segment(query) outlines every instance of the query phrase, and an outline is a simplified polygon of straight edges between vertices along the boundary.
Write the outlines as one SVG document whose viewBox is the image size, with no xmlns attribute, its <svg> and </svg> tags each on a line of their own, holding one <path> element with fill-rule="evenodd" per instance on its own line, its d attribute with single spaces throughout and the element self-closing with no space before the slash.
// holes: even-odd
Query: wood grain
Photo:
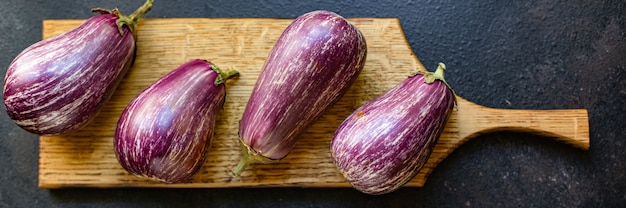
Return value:
<svg viewBox="0 0 626 208">
<path fill-rule="evenodd" d="M 295 148 L 285 159 L 275 164 L 252 164 L 237 179 L 229 174 L 240 158 L 237 140 L 238 123 L 260 70 L 270 50 L 284 29 L 293 20 L 287 19 L 208 19 L 196 18 L 192 19 L 146 19 L 139 25 L 137 57 L 135 64 L 106 106 L 90 124 L 79 131 L 59 136 L 41 136 L 40 143 L 39 185 L 42 188 L 81 187 L 156 187 L 179 188 L 258 187 L 350 187 L 336 170 L 330 156 L 329 149 L 330 140 L 337 126 L 356 108 L 393 87 L 417 70 L 426 70 L 413 53 L 403 33 L 398 19 L 360 18 L 350 19 L 365 35 L 368 46 L 367 60 L 363 72 L 347 94 L 308 130 L 297 143 Z M 121 112 L 134 96 L 151 83 L 179 65 L 191 59 L 206 59 L 223 68 L 237 68 L 242 75 L 227 82 L 227 98 L 216 127 L 216 133 L 207 161 L 191 182 L 180 184 L 161 184 L 130 175 L 118 164 L 113 149 L 113 136 L 116 123 Z M 407 186 L 423 186 L 429 173 L 448 155 L 465 141 L 485 133 L 502 130 L 521 131 L 539 134 L 541 138 L 553 138 L 583 149 L 589 148 L 589 137 L 587 111 L 583 109 L 565 110 L 511 110 L 487 108 L 458 97 L 458 105 L 428 162 L 422 170 Z M 43 25 L 43 39 L 49 38 L 70 30 L 85 20 L 44 20 Z M 447 76 L 455 76 L 455 69 L 448 69 Z"/>
</svg>

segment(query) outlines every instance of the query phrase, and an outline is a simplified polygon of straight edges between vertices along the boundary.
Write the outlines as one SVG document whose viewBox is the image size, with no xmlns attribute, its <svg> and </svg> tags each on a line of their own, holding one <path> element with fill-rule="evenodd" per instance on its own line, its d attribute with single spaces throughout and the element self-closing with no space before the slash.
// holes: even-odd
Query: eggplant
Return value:
<svg viewBox="0 0 626 208">
<path fill-rule="evenodd" d="M 455 101 L 455 95 L 453 91 L 444 80 L 445 65 L 441 63 L 435 72 L 422 72 L 408 78 L 388 91 L 363 105 L 357 109 L 342 122 L 334 134 L 331 142 L 330 149 L 334 164 L 347 181 L 356 189 L 366 194 L 377 195 L 393 192 L 415 177 L 428 159 L 438 140 L 453 110 Z"/>
<path fill-rule="evenodd" d="M 250 163 L 271 163 L 284 158 L 294 146 L 297 140 L 325 111 L 342 97 L 359 75 L 365 62 L 367 50 L 365 39 L 359 29 L 342 17 L 331 12 L 319 10 L 304 14 L 294 20 L 283 32 L 270 52 L 254 87 L 240 122 L 239 134 L 242 151 L 242 157 L 239 163 L 233 170 L 233 175 L 238 176 Z"/>
<path fill-rule="evenodd" d="M 131 101 L 121 115 L 116 128 L 114 140 L 114 147 L 117 159 L 121 166 L 131 174 L 166 183 L 178 183 L 188 181 L 201 167 L 204 163 L 212 141 L 217 115 L 222 108 L 225 100 L 225 81 L 239 73 L 235 70 L 224 73 L 215 65 L 205 60 L 193 60 L 178 67 L 146 88 Z"/>
<path fill-rule="evenodd" d="M 113 93 L 133 63 L 136 49 L 136 26 L 142 18 L 152 7 L 153 0 L 149 0 L 132 14 L 128 16 L 120 14 L 117 9 L 112 10 L 94 9 L 93 11 L 102 13 L 88 19 L 79 26 L 58 36 L 35 43 L 19 53 L 9 66 L 5 78 L 3 91 L 4 95 L 4 104 L 9 117 L 20 127 L 30 132 L 41 135 L 50 135 L 66 133 L 80 128 L 87 124 L 100 110 Z"/>
</svg>

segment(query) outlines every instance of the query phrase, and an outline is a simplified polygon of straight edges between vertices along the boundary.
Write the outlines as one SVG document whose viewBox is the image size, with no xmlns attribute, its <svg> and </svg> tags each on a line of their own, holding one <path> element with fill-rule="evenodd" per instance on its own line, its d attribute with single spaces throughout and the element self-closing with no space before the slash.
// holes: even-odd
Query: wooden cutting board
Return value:
<svg viewBox="0 0 626 208">
<path fill-rule="evenodd" d="M 263 187 L 349 187 L 348 183 L 335 169 L 329 151 L 330 140 L 337 126 L 356 108 L 393 87 L 417 70 L 426 70 L 414 54 L 403 33 L 398 19 L 387 18 L 383 19 L 361 18 L 350 19 L 365 35 L 368 47 L 367 61 L 361 75 L 348 93 L 306 132 L 291 153 L 278 164 L 253 164 L 244 171 L 241 177 L 232 177 L 230 172 L 240 158 L 240 149 L 237 141 L 238 123 L 260 70 L 270 50 L 291 19 L 208 19 L 196 18 L 192 19 L 146 19 L 139 25 L 137 56 L 134 66 L 105 107 L 89 125 L 79 131 L 59 136 L 41 136 L 40 143 L 39 185 L 42 188 L 77 187 L 165 187 L 170 188 Z M 113 136 L 116 123 L 122 111 L 132 98 L 148 85 L 179 65 L 193 59 L 207 59 L 224 69 L 235 68 L 241 72 L 241 76 L 227 82 L 227 98 L 216 127 L 216 133 L 207 161 L 190 183 L 176 184 L 161 184 L 130 175 L 118 164 L 113 149 Z M 428 162 L 418 175 L 406 186 L 423 186 L 427 177 L 439 163 L 456 148 L 467 140 L 489 132 L 504 130 L 529 132 L 537 134 L 539 138 L 555 139 L 582 149 L 589 149 L 588 116 L 585 109 L 563 110 L 510 110 L 489 108 L 477 105 L 459 97 L 458 105 Z M 43 39 L 49 38 L 69 30 L 80 24 L 85 20 L 44 20 L 43 25 Z M 446 77 L 458 76 L 461 69 L 449 68 Z M 458 83 L 449 83 L 454 87 L 463 87 Z"/>
</svg>

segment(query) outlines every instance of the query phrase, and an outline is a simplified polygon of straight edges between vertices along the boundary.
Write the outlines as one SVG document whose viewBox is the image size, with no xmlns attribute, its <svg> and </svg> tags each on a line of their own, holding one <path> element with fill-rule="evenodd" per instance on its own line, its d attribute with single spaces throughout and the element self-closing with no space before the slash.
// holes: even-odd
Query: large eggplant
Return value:
<svg viewBox="0 0 626 208">
<path fill-rule="evenodd" d="M 339 171 L 353 187 L 364 193 L 375 195 L 389 193 L 399 188 L 412 179 L 421 169 L 428 159 L 444 128 L 453 110 L 455 98 L 454 93 L 444 80 L 443 73 L 446 65 L 440 64 L 436 72 L 420 73 L 408 78 L 390 90 L 360 107 L 344 120 L 335 133 L 332 139 L 330 148 L 333 161 Z"/>
<path fill-rule="evenodd" d="M 313 122 L 319 118 L 323 112 L 339 100 L 345 93 L 360 73 L 364 65 L 367 51 L 365 39 L 362 34 L 357 28 L 342 17 L 334 13 L 326 11 L 313 11 L 296 18 L 285 30 L 279 38 L 270 53 L 262 69 L 242 117 L 239 130 L 240 141 L 242 148 L 242 159 L 232 172 L 236 177 L 243 171 L 248 164 L 258 162 L 272 162 L 283 158 L 291 151 L 297 140 Z"/>
<path fill-rule="evenodd" d="M 234 70 L 224 73 L 211 63 L 203 60 L 193 60 L 178 67 L 148 87 L 133 99 L 123 112 L 118 122 L 115 134 L 114 144 L 116 156 L 122 167 L 132 174 L 153 179 L 157 181 L 168 183 L 176 183 L 188 181 L 203 165 L 212 140 L 217 114 L 223 106 L 225 99 L 225 80 L 238 73 Z"/>
<path fill-rule="evenodd" d="M 76 28 L 58 36 L 35 43 L 24 50 L 13 60 L 7 71 L 4 84 L 4 102 L 8 115 L 20 127 L 35 134 L 48 135 L 65 133 L 79 128 L 87 124 L 100 110 L 103 105 L 110 97 L 134 61 L 136 36 L 135 28 L 142 17 L 151 9 L 153 0 L 149 0 L 129 16 L 122 15 L 116 10 L 93 9 L 101 14 L 90 18 Z"/>
</svg>

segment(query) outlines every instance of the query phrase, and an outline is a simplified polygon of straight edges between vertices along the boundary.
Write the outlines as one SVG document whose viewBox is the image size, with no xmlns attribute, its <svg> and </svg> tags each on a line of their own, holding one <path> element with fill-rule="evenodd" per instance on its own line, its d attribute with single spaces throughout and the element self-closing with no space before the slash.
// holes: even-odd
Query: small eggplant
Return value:
<svg viewBox="0 0 626 208">
<path fill-rule="evenodd" d="M 111 96 L 134 61 L 136 36 L 136 26 L 144 15 L 151 9 L 153 0 L 149 0 L 129 16 L 122 15 L 116 10 L 93 9 L 101 14 L 90 18 L 76 28 L 58 36 L 35 43 L 24 50 L 10 64 L 6 74 L 3 91 L 6 110 L 10 118 L 20 127 L 30 132 L 41 135 L 49 135 L 65 133 L 80 128 L 85 125 L 96 115 Z"/>
<path fill-rule="evenodd" d="M 267 163 L 282 159 L 291 151 L 300 135 L 321 116 L 323 112 L 335 103 L 344 95 L 360 73 L 365 63 L 367 49 L 365 39 L 361 32 L 344 18 L 334 13 L 326 11 L 313 11 L 296 18 L 285 30 L 277 41 L 263 67 L 255 85 L 240 122 L 239 134 L 242 151 L 242 158 L 239 164 L 233 169 L 233 175 L 238 176 L 248 164 L 260 162 Z"/>
<path fill-rule="evenodd" d="M 364 193 L 375 195 L 388 193 L 396 190 L 412 179 L 421 169 L 428 159 L 444 128 L 454 108 L 455 94 L 445 81 L 443 75 L 446 66 L 440 63 L 437 71 L 419 73 L 408 78 L 390 90 L 360 107 L 344 120 L 335 133 L 332 139 L 330 148 L 333 161 L 339 171 L 354 188 Z"/>
<path fill-rule="evenodd" d="M 217 114 L 223 106 L 225 99 L 225 80 L 239 73 L 234 70 L 224 73 L 216 66 L 209 62 L 202 60 L 193 60 L 178 67 L 149 86 L 133 99 L 125 109 L 119 119 L 115 133 L 114 144 L 116 156 L 122 167 L 132 174 L 166 183 L 178 183 L 188 181 L 201 167 L 204 163 L 212 140 Z"/>
</svg>

